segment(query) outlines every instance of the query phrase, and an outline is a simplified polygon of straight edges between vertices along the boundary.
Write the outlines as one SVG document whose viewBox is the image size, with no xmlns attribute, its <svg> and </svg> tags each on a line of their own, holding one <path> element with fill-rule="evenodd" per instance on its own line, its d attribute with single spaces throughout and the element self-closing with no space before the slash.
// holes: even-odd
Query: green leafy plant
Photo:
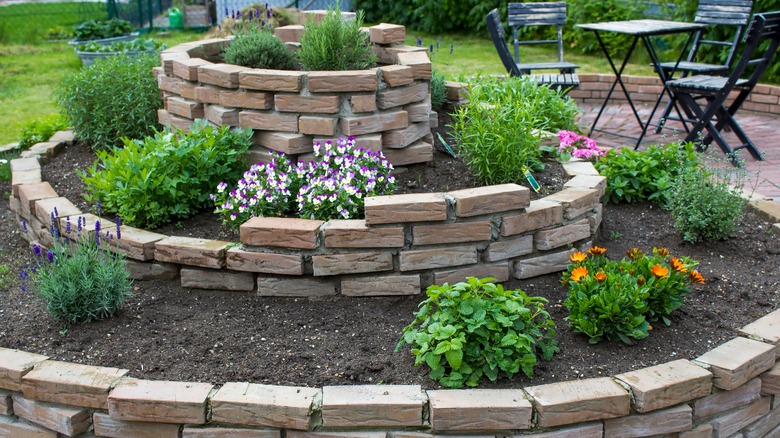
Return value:
<svg viewBox="0 0 780 438">
<path fill-rule="evenodd" d="M 691 172 L 699 165 L 698 156 L 692 143 L 673 142 L 664 146 L 654 145 L 649 147 L 644 151 L 635 151 L 629 148 L 609 150 L 604 157 L 593 164 L 601 175 L 607 178 L 606 202 L 610 203 L 656 201 L 662 207 L 667 208 L 669 201 L 670 189 L 677 176 Z"/>
<path fill-rule="evenodd" d="M 445 101 L 446 101 L 447 95 L 445 84 L 446 79 L 445 76 L 439 73 L 435 70 L 432 70 L 432 76 L 430 82 L 430 88 L 431 104 L 432 108 L 437 109 L 441 108 Z"/>
<path fill-rule="evenodd" d="M 72 32 L 66 30 L 62 25 L 56 25 L 47 29 L 44 38 L 48 41 L 53 41 L 66 40 L 72 37 Z"/>
<path fill-rule="evenodd" d="M 542 131 L 556 132 L 563 129 L 577 130 L 574 119 L 578 109 L 574 102 L 559 91 L 536 85 L 529 78 L 513 78 L 504 79 L 482 78 L 472 82 L 469 92 L 469 103 L 458 108 L 453 115 L 453 132 L 456 142 L 460 146 L 459 154 L 478 180 L 485 184 L 520 183 L 526 180 L 521 170 L 523 166 L 533 169 L 541 169 L 543 152 L 540 148 Z"/>
<path fill-rule="evenodd" d="M 167 48 L 164 44 L 151 38 L 146 39 L 138 38 L 131 41 L 116 41 L 109 44 L 101 44 L 93 42 L 76 46 L 76 52 L 99 53 L 123 53 L 144 52 L 148 51 L 161 50 Z"/>
<path fill-rule="evenodd" d="M 92 202 L 100 201 L 105 210 L 120 215 L 128 224 L 145 228 L 155 228 L 165 223 L 188 217 L 209 204 L 213 181 L 238 179 L 244 167 L 244 157 L 250 145 L 251 130 L 231 130 L 227 127 L 214 128 L 204 120 L 197 120 L 188 133 L 178 130 L 171 131 L 167 129 L 143 140 L 122 139 L 125 147 L 107 151 L 97 151 L 98 161 L 85 172 L 80 173 L 88 192 L 85 198 Z"/>
<path fill-rule="evenodd" d="M 736 234 L 739 220 L 742 216 L 747 201 L 741 197 L 745 179 L 745 169 L 731 169 L 702 164 L 678 175 L 672 184 L 669 196 L 669 205 L 674 222 L 674 227 L 682 236 L 685 241 L 692 243 L 704 241 L 715 241 L 728 239 Z"/>
<path fill-rule="evenodd" d="M 10 159 L 14 158 L 14 154 L 8 152 L 0 153 L 0 181 L 10 181 L 12 178 L 12 173 L 10 169 Z"/>
<path fill-rule="evenodd" d="M 567 23 L 563 35 L 566 47 L 583 54 L 596 55 L 602 55 L 602 51 L 597 40 L 591 31 L 578 28 L 575 24 L 586 23 L 595 23 L 609 21 L 627 20 L 643 18 L 644 11 L 650 2 L 627 2 L 619 0 L 604 0 L 595 2 L 587 0 L 568 0 L 567 5 Z M 631 43 L 631 37 L 606 32 L 599 34 L 610 53 L 622 53 Z"/>
<path fill-rule="evenodd" d="M 296 69 L 297 65 L 296 56 L 275 36 L 271 32 L 263 30 L 255 30 L 238 34 L 224 52 L 223 56 L 226 63 L 253 68 L 264 68 L 286 70 Z"/>
<path fill-rule="evenodd" d="M 75 27 L 73 33 L 76 41 L 86 41 L 100 39 L 107 39 L 127 35 L 131 33 L 133 29 L 132 25 L 129 21 L 117 18 L 103 21 L 89 20 Z"/>
<path fill-rule="evenodd" d="M 136 56 L 118 55 L 98 60 L 92 65 L 66 76 L 56 93 L 56 101 L 79 140 L 87 143 L 94 149 L 105 149 L 119 144 L 119 137 L 141 138 L 152 133 L 157 125 L 157 112 L 162 106 L 157 82 L 151 69 L 159 64 L 159 56 L 155 53 Z"/>
<path fill-rule="evenodd" d="M 521 290 L 506 290 L 492 278 L 478 279 L 470 276 L 467 281 L 452 285 L 430 286 L 426 290 L 427 299 L 421 303 L 412 323 L 403 329 L 403 335 L 396 348 L 396 352 L 406 344 L 411 344 L 416 366 L 426 364 L 431 369 L 429 377 L 447 387 L 477 386 L 484 376 L 494 382 L 502 372 L 510 378 L 521 371 L 531 378 L 539 355 L 548 362 L 559 350 L 557 346 L 555 326 L 544 306 L 548 301 L 540 297 L 529 297 Z"/>
<path fill-rule="evenodd" d="M 343 70 L 358 70 L 376 67 L 377 58 L 372 51 L 368 35 L 360 29 L 363 23 L 363 11 L 358 11 L 355 20 L 342 18 L 339 1 L 334 8 L 330 8 L 320 23 L 311 18 L 306 24 L 301 39 L 301 47 L 298 54 L 304 70 L 324 70 L 328 71 Z"/>
<path fill-rule="evenodd" d="M 95 222 L 93 231 L 84 228 L 86 222 L 83 217 L 78 217 L 77 230 L 71 230 L 72 225 L 67 217 L 65 234 L 56 227 L 58 217 L 52 212 L 52 224 L 50 231 L 56 240 L 50 250 L 45 250 L 37 244 L 33 244 L 34 261 L 21 270 L 20 276 L 24 282 L 30 281 L 35 292 L 46 304 L 47 310 L 56 320 L 72 323 L 88 322 L 107 318 L 115 314 L 131 294 L 131 283 L 130 274 L 124 264 L 125 255 L 116 247 L 111 250 L 110 245 L 117 245 L 121 235 L 119 219 L 117 218 L 115 233 L 103 231 L 99 220 Z M 26 290 L 26 283 L 21 287 Z"/>
<path fill-rule="evenodd" d="M 36 143 L 48 141 L 55 132 L 62 130 L 67 129 L 67 123 L 63 117 L 58 114 L 42 117 L 30 120 L 23 125 L 18 140 L 20 150 L 27 150 Z"/>
</svg>

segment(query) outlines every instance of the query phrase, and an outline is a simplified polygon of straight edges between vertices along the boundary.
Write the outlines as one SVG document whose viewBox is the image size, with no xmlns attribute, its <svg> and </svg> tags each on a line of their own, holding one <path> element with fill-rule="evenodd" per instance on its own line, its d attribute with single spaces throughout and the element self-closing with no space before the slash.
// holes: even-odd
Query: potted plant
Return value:
<svg viewBox="0 0 780 438">
<path fill-rule="evenodd" d="M 126 54 L 132 56 L 161 50 L 165 48 L 163 44 L 153 39 L 135 39 L 131 41 L 116 41 L 109 44 L 103 44 L 95 42 L 75 46 L 76 53 L 79 57 L 85 66 L 91 65 L 96 59 L 121 54 Z"/>
<path fill-rule="evenodd" d="M 110 44 L 116 41 L 123 41 L 130 40 L 136 37 L 138 33 L 133 33 L 133 27 L 131 23 L 125 20 L 117 18 L 103 21 L 90 20 L 82 23 L 74 28 L 74 37 L 68 44 L 75 46 L 82 45 L 87 43 L 106 44 Z"/>
</svg>

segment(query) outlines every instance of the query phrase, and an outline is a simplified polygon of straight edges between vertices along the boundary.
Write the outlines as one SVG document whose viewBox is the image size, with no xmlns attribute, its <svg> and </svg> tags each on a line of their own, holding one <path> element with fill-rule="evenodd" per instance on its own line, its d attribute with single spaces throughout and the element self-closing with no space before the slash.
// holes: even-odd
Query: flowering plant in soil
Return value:
<svg viewBox="0 0 780 438">
<path fill-rule="evenodd" d="M 31 281 L 33 289 L 46 304 L 47 310 L 55 319 L 69 323 L 86 322 L 103 319 L 114 315 L 131 294 L 131 283 L 130 274 L 124 264 L 124 254 L 118 250 L 118 241 L 121 237 L 120 220 L 117 216 L 115 232 L 101 230 L 100 220 L 96 220 L 92 231 L 86 230 L 86 219 L 79 216 L 74 230 L 70 218 L 66 218 L 64 235 L 57 226 L 58 220 L 56 210 L 51 216 L 50 232 L 54 239 L 53 245 L 48 250 L 36 243 L 32 246 L 34 257 L 33 263 L 25 266 L 20 272 L 20 278 L 24 281 Z M 27 233 L 27 224 L 23 221 L 23 230 Z M 23 285 L 21 290 L 26 291 L 27 286 Z M 115 245 L 112 251 L 111 244 Z"/>
<path fill-rule="evenodd" d="M 704 284 L 703 276 L 693 268 L 699 263 L 687 257 L 673 257 L 666 248 L 654 248 L 651 256 L 636 248 L 626 251 L 627 257 L 620 261 L 611 261 L 606 258 L 605 249 L 594 245 L 587 253 L 575 252 L 570 257 L 571 263 L 562 277 L 562 283 L 569 287 L 568 296 L 564 303 L 570 313 L 567 319 L 574 330 L 587 335 L 590 343 L 597 343 L 603 338 L 620 340 L 628 344 L 648 336 L 648 331 L 652 329 L 647 320 L 661 320 L 667 326 L 671 324 L 668 316 L 683 305 L 684 295 L 690 293 L 689 283 Z"/>
<path fill-rule="evenodd" d="M 278 153 L 270 163 L 260 163 L 252 166 L 238 182 L 235 188 L 230 190 L 224 181 L 217 186 L 217 193 L 210 195 L 216 207 L 215 212 L 223 217 L 223 222 L 235 228 L 253 216 L 275 216 L 295 214 L 303 218 L 326 220 L 334 218 L 349 219 L 363 216 L 365 197 L 392 193 L 395 188 L 395 180 L 392 174 L 393 167 L 380 152 L 373 152 L 356 146 L 355 138 L 339 139 L 336 144 L 329 142 L 314 144 L 314 154 L 317 160 L 306 163 L 300 162 L 293 166 L 283 153 Z"/>
<path fill-rule="evenodd" d="M 557 152 L 559 158 L 563 161 L 567 161 L 573 157 L 588 160 L 597 160 L 605 155 L 605 152 L 597 146 L 596 142 L 588 137 L 566 130 L 562 130 L 557 132 L 560 142 Z"/>
</svg>

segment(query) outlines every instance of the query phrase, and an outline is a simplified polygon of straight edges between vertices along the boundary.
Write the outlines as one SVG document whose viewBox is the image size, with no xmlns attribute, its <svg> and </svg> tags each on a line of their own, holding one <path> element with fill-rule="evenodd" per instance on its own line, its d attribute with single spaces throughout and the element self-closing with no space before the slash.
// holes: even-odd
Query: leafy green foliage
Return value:
<svg viewBox="0 0 780 438">
<path fill-rule="evenodd" d="M 675 142 L 664 146 L 656 145 L 650 146 L 644 151 L 635 151 L 629 148 L 609 150 L 606 155 L 594 164 L 599 173 L 607 178 L 606 202 L 610 203 L 655 201 L 664 208 L 668 206 L 670 189 L 677 176 L 691 172 L 698 166 L 698 155 L 695 151 L 693 143 L 684 143 Z"/>
<path fill-rule="evenodd" d="M 140 38 L 129 41 L 116 41 L 109 44 L 101 44 L 93 42 L 76 46 L 76 52 L 101 53 L 117 53 L 140 52 L 158 50 L 162 50 L 166 48 L 164 44 L 151 38 L 146 39 Z"/>
<path fill-rule="evenodd" d="M 11 181 L 12 177 L 12 173 L 10 169 L 10 160 L 16 157 L 16 153 L 5 152 L 0 154 L 0 181 Z"/>
<path fill-rule="evenodd" d="M 701 165 L 679 175 L 672 184 L 669 196 L 669 206 L 675 222 L 674 227 L 682 236 L 685 241 L 692 243 L 723 240 L 733 237 L 736 233 L 739 220 L 743 213 L 747 202 L 740 195 L 744 186 L 745 174 L 744 169 L 732 169 Z"/>
<path fill-rule="evenodd" d="M 257 30 L 238 34 L 224 52 L 224 59 L 226 63 L 253 68 L 264 68 L 286 70 L 292 70 L 297 67 L 296 56 L 282 42 L 269 31 Z"/>
<path fill-rule="evenodd" d="M 578 28 L 576 24 L 637 19 L 644 18 L 644 12 L 648 2 L 641 2 L 614 0 L 591 1 L 587 0 L 568 0 L 567 5 L 567 24 L 563 32 L 565 46 L 581 53 L 586 54 L 604 56 L 597 40 L 591 31 Z M 632 37 L 603 31 L 600 35 L 610 53 L 621 53 L 631 45 Z"/>
<path fill-rule="evenodd" d="M 227 127 L 215 128 L 203 120 L 198 120 L 189 132 L 165 130 L 143 140 L 122 139 L 124 147 L 108 151 L 102 150 L 97 152 L 99 160 L 85 172 L 80 174 L 89 193 L 84 197 L 93 202 L 101 201 L 104 210 L 118 214 L 130 225 L 146 228 L 155 228 L 163 224 L 190 216 L 210 203 L 209 195 L 213 187 L 214 181 L 239 179 L 245 165 L 243 159 L 250 145 L 251 130 L 231 130 Z"/>
<path fill-rule="evenodd" d="M 431 105 L 433 109 L 439 109 L 444 103 L 447 97 L 447 94 L 445 85 L 446 77 L 433 69 L 430 84 Z"/>
<path fill-rule="evenodd" d="M 466 32 L 481 31 L 486 32 L 485 18 L 488 12 L 494 8 L 498 8 L 503 17 L 506 17 L 508 3 L 495 0 L 445 0 L 434 2 L 423 0 L 404 0 L 400 1 L 382 0 L 357 0 L 356 7 L 366 11 L 367 22 L 386 22 L 403 24 L 412 29 L 433 33 L 446 32 Z"/>
<path fill-rule="evenodd" d="M 453 133 L 460 148 L 459 153 L 479 181 L 485 184 L 520 183 L 526 180 L 521 170 L 523 166 L 538 170 L 542 166 L 541 131 L 556 132 L 560 130 L 578 130 L 573 120 L 578 111 L 574 101 L 555 90 L 537 85 L 526 77 L 512 78 L 504 79 L 482 78 L 473 82 L 469 91 L 469 104 L 460 107 L 453 115 Z"/>
<path fill-rule="evenodd" d="M 29 121 L 23 125 L 18 140 L 20 150 L 27 150 L 36 143 L 48 141 L 55 132 L 62 130 L 67 129 L 67 124 L 64 118 L 57 114 L 36 118 Z"/>
<path fill-rule="evenodd" d="M 104 39 L 122 36 L 130 34 L 134 28 L 129 21 L 117 18 L 103 21 L 89 20 L 82 23 L 74 28 L 73 34 L 76 41 L 86 41 L 100 39 Z"/>
<path fill-rule="evenodd" d="M 465 282 L 444 286 L 431 285 L 426 292 L 428 298 L 421 303 L 412 323 L 403 329 L 403 335 L 397 346 L 397 350 L 408 344 L 412 346 L 416 366 L 426 363 L 431 369 L 429 377 L 447 387 L 477 386 L 484 376 L 494 382 L 502 371 L 510 378 L 521 371 L 528 377 L 532 377 L 538 354 L 548 361 L 559 351 L 555 337 L 555 326 L 544 306 L 547 300 L 540 297 L 529 297 L 521 290 L 506 290 L 492 278 L 479 279 L 471 277 Z"/>
<path fill-rule="evenodd" d="M 156 81 L 151 69 L 158 65 L 159 56 L 155 53 L 136 56 L 118 55 L 98 60 L 93 64 L 65 77 L 56 94 L 56 101 L 79 140 L 87 143 L 94 149 L 106 149 L 118 144 L 120 137 L 141 138 L 152 133 L 157 125 L 157 110 L 163 107 Z"/>
<path fill-rule="evenodd" d="M 311 19 L 307 22 L 301 39 L 301 47 L 298 54 L 304 70 L 312 71 L 317 70 L 335 71 L 368 69 L 376 66 L 377 58 L 372 52 L 368 35 L 359 29 L 363 23 L 363 12 L 358 10 L 356 20 L 342 20 L 340 6 L 329 10 L 325 17 L 318 23 Z"/>
</svg>

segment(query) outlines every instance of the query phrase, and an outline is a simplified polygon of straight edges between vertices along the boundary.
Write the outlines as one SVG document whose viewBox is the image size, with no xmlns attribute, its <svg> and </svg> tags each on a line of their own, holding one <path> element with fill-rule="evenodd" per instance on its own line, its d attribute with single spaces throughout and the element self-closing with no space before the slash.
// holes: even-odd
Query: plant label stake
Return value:
<svg viewBox="0 0 780 438">
<path fill-rule="evenodd" d="M 531 187 L 534 191 L 538 193 L 540 189 L 540 186 L 534 177 L 526 166 L 522 166 L 522 169 L 523 173 Z"/>
</svg>

